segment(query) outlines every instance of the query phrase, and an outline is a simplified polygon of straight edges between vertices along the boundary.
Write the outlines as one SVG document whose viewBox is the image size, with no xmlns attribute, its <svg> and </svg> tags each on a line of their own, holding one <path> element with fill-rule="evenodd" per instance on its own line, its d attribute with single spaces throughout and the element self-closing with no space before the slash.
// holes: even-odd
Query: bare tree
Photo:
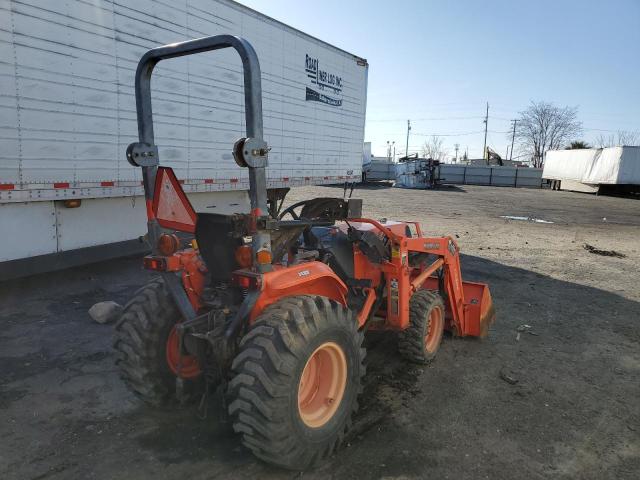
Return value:
<svg viewBox="0 0 640 480">
<path fill-rule="evenodd" d="M 602 134 L 599 134 L 597 138 L 595 140 L 594 145 L 598 148 L 604 148 L 611 147 L 615 145 L 615 138 L 613 134 L 606 135 L 606 136 Z"/>
<path fill-rule="evenodd" d="M 616 146 L 635 146 L 640 145 L 640 132 L 636 131 L 625 131 L 621 130 L 617 132 L 617 138 L 612 134 L 606 135 L 600 134 L 595 141 L 595 145 L 599 148 L 604 148 Z"/>
<path fill-rule="evenodd" d="M 618 131 L 618 145 L 625 146 L 640 146 L 640 131 Z"/>
<path fill-rule="evenodd" d="M 444 161 L 448 153 L 448 152 L 444 147 L 444 141 L 441 137 L 433 135 L 428 141 L 425 141 L 422 147 L 422 152 L 423 157 L 427 158 L 431 158 L 435 160 L 439 160 Z"/>
<path fill-rule="evenodd" d="M 544 156 L 546 151 L 563 148 L 571 139 L 582 133 L 582 124 L 577 118 L 577 107 L 559 107 L 547 102 L 533 102 L 525 111 L 520 112 L 520 118 L 517 123 L 516 132 L 516 138 L 522 147 L 531 154 L 534 168 L 542 168 Z"/>
</svg>

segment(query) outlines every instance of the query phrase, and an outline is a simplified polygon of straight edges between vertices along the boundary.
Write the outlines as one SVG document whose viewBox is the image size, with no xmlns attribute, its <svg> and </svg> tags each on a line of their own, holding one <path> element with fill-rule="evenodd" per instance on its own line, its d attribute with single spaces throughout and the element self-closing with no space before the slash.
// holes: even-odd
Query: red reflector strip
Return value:
<svg viewBox="0 0 640 480">
<path fill-rule="evenodd" d="M 0 184 L 0 190 L 13 190 L 15 189 L 15 185 L 13 184 Z"/>
<path fill-rule="evenodd" d="M 59 183 L 54 183 L 54 188 L 59 189 L 65 188 L 69 188 L 69 183 L 67 182 L 57 182 Z"/>
<path fill-rule="evenodd" d="M 289 181 L 289 177 L 282 177 L 282 180 L 286 182 L 287 181 Z"/>
<path fill-rule="evenodd" d="M 230 183 L 237 183 L 238 181 L 238 179 L 236 178 L 232 178 L 231 180 L 230 178 Z"/>
<path fill-rule="evenodd" d="M 111 181 L 104 181 L 99 184 L 103 187 L 113 187 L 115 184 L 115 182 Z"/>
<path fill-rule="evenodd" d="M 214 180 L 212 179 L 204 179 L 204 183 L 207 184 L 213 184 L 214 182 Z"/>
</svg>

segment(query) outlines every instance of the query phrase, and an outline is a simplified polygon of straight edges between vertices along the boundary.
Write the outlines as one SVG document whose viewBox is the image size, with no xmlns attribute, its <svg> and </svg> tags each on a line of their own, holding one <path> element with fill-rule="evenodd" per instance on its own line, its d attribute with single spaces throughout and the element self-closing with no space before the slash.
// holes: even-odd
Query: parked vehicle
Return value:
<svg viewBox="0 0 640 480">
<path fill-rule="evenodd" d="M 617 146 L 616 147 L 584 149 L 552 150 L 546 153 L 542 177 L 550 182 L 552 190 L 568 190 L 589 193 L 640 194 L 640 146 Z"/>
<path fill-rule="evenodd" d="M 371 152 L 371 143 L 365 141 L 363 155 L 362 178 L 363 183 L 369 182 L 386 181 L 394 181 L 396 177 L 395 171 L 396 165 L 389 157 L 375 157 Z"/>
<path fill-rule="evenodd" d="M 363 386 L 365 349 L 363 340 L 366 329 L 399 332 L 398 351 L 409 361 L 426 365 L 436 356 L 445 329 L 457 336 L 484 336 L 495 315 L 488 285 L 462 281 L 458 244 L 452 237 L 427 237 L 416 222 L 378 221 L 361 217 L 362 201 L 354 199 L 315 198 L 285 207 L 268 195 L 266 171 L 270 161 L 270 146 L 264 139 L 260 66 L 256 52 L 247 40 L 227 34 L 159 47 L 142 55 L 136 75 L 136 102 L 139 138 L 126 149 L 129 162 L 142 170 L 151 254 L 144 258 L 145 267 L 161 274 L 133 295 L 116 327 L 114 346 L 121 375 L 128 387 L 150 405 L 170 404 L 173 399 L 211 392 L 219 386 L 226 387 L 229 415 L 245 446 L 262 460 L 297 471 L 313 466 L 332 454 L 345 441 Z M 246 135 L 235 142 L 232 152 L 237 165 L 249 173 L 251 212 L 243 214 L 197 212 L 187 198 L 172 168 L 161 166 L 154 134 L 151 101 L 151 77 L 156 63 L 184 56 L 220 49 L 236 50 L 243 62 Z"/>
</svg>

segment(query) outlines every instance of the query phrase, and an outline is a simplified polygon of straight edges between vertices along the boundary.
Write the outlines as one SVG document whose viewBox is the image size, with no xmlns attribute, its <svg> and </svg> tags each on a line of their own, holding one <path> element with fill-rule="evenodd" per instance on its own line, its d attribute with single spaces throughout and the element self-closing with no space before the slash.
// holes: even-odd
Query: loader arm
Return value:
<svg viewBox="0 0 640 480">
<path fill-rule="evenodd" d="M 443 269 L 444 291 L 450 314 L 449 328 L 458 336 L 485 336 L 489 327 L 495 319 L 495 313 L 489 289 L 486 284 L 463 281 L 461 269 L 459 249 L 456 241 L 451 237 L 442 237 L 406 239 L 406 250 L 432 254 L 438 256 L 437 260 L 414 278 L 411 285 L 414 291 L 420 288 L 439 289 L 440 285 L 437 279 L 430 274 L 439 268 Z"/>
<path fill-rule="evenodd" d="M 382 233 L 390 240 L 392 249 L 391 260 L 382 266 L 389 285 L 398 282 L 397 295 L 398 309 L 392 307 L 394 292 L 390 290 L 389 295 L 388 323 L 394 328 L 403 329 L 408 326 L 408 309 L 409 299 L 415 291 L 421 289 L 440 290 L 447 302 L 449 317 L 448 327 L 456 336 L 484 336 L 495 317 L 491 296 L 487 285 L 483 284 L 463 281 L 460 264 L 459 248 L 453 237 L 422 237 L 419 228 L 416 237 L 407 237 L 375 220 L 360 218 L 353 218 L 348 222 L 370 224 Z M 409 254 L 414 252 L 430 254 L 437 258 L 431 264 L 420 269 L 419 273 L 415 273 L 415 269 L 409 265 Z M 433 276 L 438 270 L 442 271 L 443 285 L 440 285 L 439 279 Z"/>
</svg>

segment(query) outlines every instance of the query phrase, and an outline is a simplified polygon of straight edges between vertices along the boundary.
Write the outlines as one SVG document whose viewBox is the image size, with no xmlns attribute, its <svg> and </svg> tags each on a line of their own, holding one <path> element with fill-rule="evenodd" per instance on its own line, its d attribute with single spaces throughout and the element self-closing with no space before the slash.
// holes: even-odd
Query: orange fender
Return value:
<svg viewBox="0 0 640 480">
<path fill-rule="evenodd" d="M 252 324 L 258 315 L 269 305 L 285 297 L 300 295 L 317 295 L 330 298 L 346 306 L 346 296 L 348 289 L 344 283 L 329 266 L 321 262 L 314 261 L 275 270 L 263 274 L 262 281 L 262 291 L 251 312 L 249 320 Z"/>
</svg>

